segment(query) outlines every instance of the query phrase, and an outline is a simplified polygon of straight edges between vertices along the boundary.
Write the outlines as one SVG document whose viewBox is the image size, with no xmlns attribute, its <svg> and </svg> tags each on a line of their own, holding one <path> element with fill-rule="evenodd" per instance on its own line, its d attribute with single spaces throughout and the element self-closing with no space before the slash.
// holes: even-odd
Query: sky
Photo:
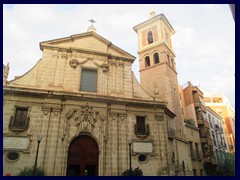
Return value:
<svg viewBox="0 0 240 180">
<path fill-rule="evenodd" d="M 91 24 L 88 20 L 93 19 L 97 22 L 94 25 L 98 34 L 122 49 L 136 57 L 136 59 L 131 68 L 139 81 L 139 76 L 138 39 L 137 35 L 133 28 L 134 26 L 148 19 L 153 8 L 156 14 L 163 13 L 171 24 L 175 31 L 172 37 L 172 43 L 176 58 L 175 57 L 179 85 L 183 85 L 188 81 L 197 86 L 204 92 L 215 93 L 223 92 L 229 100 L 234 110 L 235 108 L 235 24 L 228 4 L 138 4 L 100 4 L 96 5 L 92 4 L 72 4 L 68 5 L 46 4 L 3 4 L 3 64 L 5 65 L 9 62 L 10 68 L 8 80 L 12 80 L 16 76 L 22 75 L 31 69 L 41 57 L 42 53 L 39 47 L 39 43 L 45 41 L 65 37 L 72 35 L 86 32 L 88 28 Z"/>
</svg>

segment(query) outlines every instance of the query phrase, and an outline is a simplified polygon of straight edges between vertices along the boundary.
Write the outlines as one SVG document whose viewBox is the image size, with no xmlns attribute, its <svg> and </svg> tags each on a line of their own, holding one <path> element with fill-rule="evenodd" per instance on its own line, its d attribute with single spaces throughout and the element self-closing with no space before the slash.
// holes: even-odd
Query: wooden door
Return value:
<svg viewBox="0 0 240 180">
<path fill-rule="evenodd" d="M 97 142 L 92 138 L 92 137 L 83 135 L 75 138 L 71 143 L 69 147 L 68 156 L 67 176 L 97 176 L 98 174 L 98 162 L 99 150 Z"/>
</svg>

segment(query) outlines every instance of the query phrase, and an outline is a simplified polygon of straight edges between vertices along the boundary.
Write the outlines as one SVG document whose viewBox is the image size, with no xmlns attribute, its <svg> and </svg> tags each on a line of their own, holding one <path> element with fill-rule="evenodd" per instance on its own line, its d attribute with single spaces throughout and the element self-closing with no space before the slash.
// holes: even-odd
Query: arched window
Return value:
<svg viewBox="0 0 240 180">
<path fill-rule="evenodd" d="M 159 63 L 159 54 L 158 53 L 154 53 L 154 62 L 155 64 Z"/>
<path fill-rule="evenodd" d="M 149 67 L 150 65 L 150 58 L 151 57 L 147 56 L 145 58 L 145 67 Z"/>
<path fill-rule="evenodd" d="M 174 63 L 172 57 L 171 60 L 172 68 L 174 68 Z"/>
<path fill-rule="evenodd" d="M 167 60 L 170 65 L 170 58 L 168 53 L 167 55 Z"/>
<path fill-rule="evenodd" d="M 147 37 L 148 43 L 149 44 L 153 43 L 153 38 L 152 31 L 150 31 L 147 33 Z"/>
</svg>

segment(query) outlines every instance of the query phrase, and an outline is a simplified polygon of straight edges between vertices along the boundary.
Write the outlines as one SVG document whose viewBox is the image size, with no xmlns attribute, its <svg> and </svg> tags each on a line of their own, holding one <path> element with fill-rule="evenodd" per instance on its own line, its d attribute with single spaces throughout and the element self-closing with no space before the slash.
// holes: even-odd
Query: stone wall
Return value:
<svg viewBox="0 0 240 180">
<path fill-rule="evenodd" d="M 95 139 L 99 147 L 99 158 L 98 175 L 114 176 L 121 175 L 123 171 L 129 168 L 128 142 L 127 140 L 130 135 L 133 139 L 133 142 L 149 142 L 153 144 L 153 152 L 146 154 L 147 158 L 146 162 L 139 162 L 138 158 L 141 153 L 133 153 L 132 158 L 132 168 L 140 167 L 143 171 L 144 175 L 170 175 L 174 170 L 175 165 L 172 159 L 172 153 L 176 151 L 174 143 L 176 141 L 168 138 L 168 125 L 166 117 L 160 120 L 156 120 L 155 112 L 164 112 L 164 106 L 159 104 L 155 108 L 146 102 L 139 102 L 133 103 L 130 101 L 121 99 L 109 100 L 104 100 L 96 96 L 91 98 L 81 97 L 75 97 L 64 95 L 47 94 L 47 91 L 31 93 L 27 92 L 20 92 L 16 90 L 14 95 L 11 93 L 15 91 L 5 89 L 4 104 L 4 122 L 4 138 L 9 137 L 14 137 L 16 138 L 20 136 L 29 138 L 29 145 L 25 150 L 4 148 L 4 166 L 3 174 L 10 173 L 15 176 L 20 169 L 26 166 L 33 166 L 34 164 L 37 147 L 37 134 L 41 131 L 43 138 L 39 147 L 38 162 L 38 166 L 43 166 L 49 176 L 66 176 L 68 149 L 69 145 L 74 138 L 83 133 L 86 133 Z M 16 106 L 23 107 L 29 107 L 29 113 L 30 121 L 28 131 L 18 132 L 9 130 L 8 125 L 11 116 L 14 116 Z M 136 116 L 146 116 L 146 123 L 150 129 L 150 135 L 145 137 L 136 136 L 134 132 L 134 126 L 136 123 Z M 19 152 L 20 156 L 19 160 L 12 162 L 6 161 L 6 154 L 11 151 Z M 85 123 L 80 114 L 84 108 L 89 112 L 93 111 L 94 117 Z"/>
</svg>

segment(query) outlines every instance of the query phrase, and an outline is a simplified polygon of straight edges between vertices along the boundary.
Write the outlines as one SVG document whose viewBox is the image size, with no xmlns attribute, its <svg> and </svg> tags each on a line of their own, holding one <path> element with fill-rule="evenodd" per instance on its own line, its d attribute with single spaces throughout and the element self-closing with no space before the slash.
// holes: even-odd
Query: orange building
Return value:
<svg viewBox="0 0 240 180">
<path fill-rule="evenodd" d="M 208 107 L 209 107 L 213 110 L 219 115 L 223 118 L 224 123 L 224 127 L 227 137 L 227 141 L 229 149 L 228 150 L 230 153 L 234 155 L 235 153 L 235 113 L 228 100 L 226 96 L 223 95 L 225 94 L 220 93 L 216 93 L 214 94 L 204 94 L 204 101 Z"/>
<path fill-rule="evenodd" d="M 205 104 L 203 100 L 203 93 L 197 86 L 193 86 L 189 80 L 187 83 L 182 86 L 179 87 L 179 90 L 182 107 L 182 112 L 184 117 L 184 121 L 187 123 L 191 123 L 195 125 L 195 126 L 199 128 L 199 132 L 201 144 L 203 155 L 205 168 L 218 166 L 217 165 L 217 161 L 215 155 L 214 157 L 213 148 L 213 143 L 209 130 L 210 128 L 208 120 L 206 114 L 206 108 Z"/>
</svg>

